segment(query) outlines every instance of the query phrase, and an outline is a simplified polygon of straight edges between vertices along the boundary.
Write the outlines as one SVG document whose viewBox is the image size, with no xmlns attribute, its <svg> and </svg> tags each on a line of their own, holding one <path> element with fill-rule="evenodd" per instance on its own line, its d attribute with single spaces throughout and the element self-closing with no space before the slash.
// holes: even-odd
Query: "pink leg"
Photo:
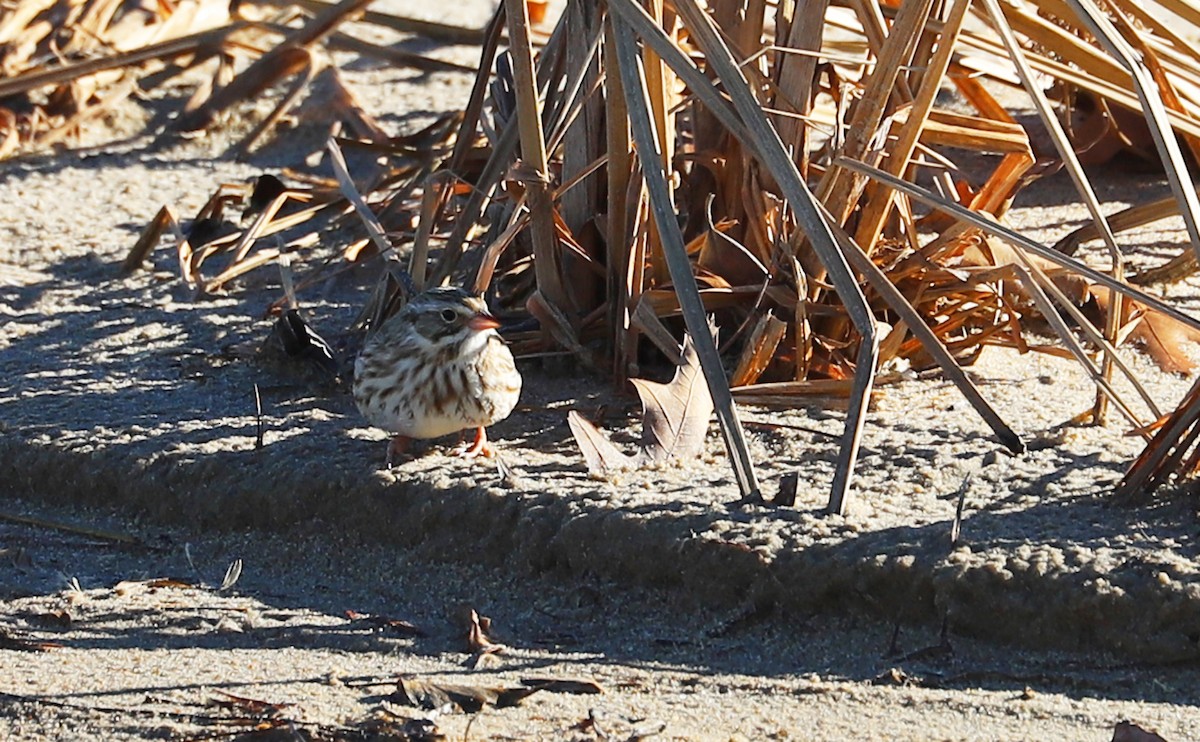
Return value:
<svg viewBox="0 0 1200 742">
<path fill-rule="evenodd" d="M 406 436 L 398 434 L 391 439 L 388 447 L 386 459 L 386 466 L 389 470 L 392 468 L 394 459 L 396 455 L 402 455 L 407 452 L 412 439 Z"/>
<path fill-rule="evenodd" d="M 459 452 L 460 457 L 472 458 L 480 456 L 491 458 L 496 454 L 495 448 L 487 441 L 485 427 L 481 426 L 476 429 L 476 434 L 473 443 Z"/>
</svg>

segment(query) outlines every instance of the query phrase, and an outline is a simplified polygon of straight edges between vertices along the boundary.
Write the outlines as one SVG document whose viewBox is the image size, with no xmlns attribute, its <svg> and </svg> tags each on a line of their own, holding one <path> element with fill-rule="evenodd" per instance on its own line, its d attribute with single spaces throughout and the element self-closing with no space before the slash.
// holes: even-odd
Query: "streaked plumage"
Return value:
<svg viewBox="0 0 1200 742">
<path fill-rule="evenodd" d="M 467 455 L 492 454 L 484 428 L 507 417 L 517 404 L 522 382 L 511 353 L 496 329 L 500 324 L 489 312 L 484 300 L 459 288 L 435 288 L 418 295 L 368 339 L 356 361 L 353 394 L 359 410 L 371 424 L 395 434 L 388 453 L 389 465 L 394 451 L 403 450 L 411 438 L 435 438 L 473 428 L 477 431 L 474 444 L 463 453 Z"/>
</svg>

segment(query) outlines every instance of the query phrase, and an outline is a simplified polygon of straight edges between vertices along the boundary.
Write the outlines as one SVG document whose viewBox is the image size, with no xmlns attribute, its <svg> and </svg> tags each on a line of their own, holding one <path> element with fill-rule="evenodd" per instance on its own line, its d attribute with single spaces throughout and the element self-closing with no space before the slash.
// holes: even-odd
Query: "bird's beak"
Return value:
<svg viewBox="0 0 1200 742">
<path fill-rule="evenodd" d="M 484 313 L 479 313 L 472 317 L 467 323 L 469 328 L 474 331 L 481 331 L 499 328 L 501 323 L 492 315 Z"/>
</svg>

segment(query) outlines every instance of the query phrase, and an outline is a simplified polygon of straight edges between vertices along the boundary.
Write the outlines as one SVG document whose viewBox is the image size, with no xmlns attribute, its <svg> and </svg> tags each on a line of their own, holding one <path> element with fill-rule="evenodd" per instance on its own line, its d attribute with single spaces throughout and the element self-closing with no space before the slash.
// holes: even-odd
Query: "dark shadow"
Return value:
<svg viewBox="0 0 1200 742">
<path fill-rule="evenodd" d="M 521 411 L 489 430 L 519 479 L 508 483 L 489 464 L 446 457 L 443 440 L 391 473 L 380 471 L 385 436 L 364 425 L 344 387 L 316 382 L 304 365 L 266 352 L 271 325 L 263 311 L 280 293 L 272 276 L 232 284 L 231 295 L 196 299 L 171 274 L 174 257 L 160 249 L 147 269 L 121 279 L 114 264 L 87 257 L 50 264 L 42 280 L 0 288 L 7 329 L 0 353 L 0 491 L 51 503 L 112 507 L 195 533 L 255 531 L 337 545 L 329 561 L 297 560 L 295 587 L 279 580 L 284 570 L 244 576 L 234 594 L 258 602 L 264 623 L 236 633 L 217 628 L 228 609 L 198 607 L 175 618 L 148 607 L 137 622 L 128 610 L 98 613 L 74 630 L 71 646 L 99 649 L 298 646 L 360 652 L 409 651 L 434 655 L 461 650 L 462 632 L 437 611 L 401 616 L 426 630 L 424 638 L 395 637 L 342 619 L 347 610 L 385 614 L 405 611 L 406 565 L 343 585 L 341 568 L 360 548 L 385 549 L 421 560 L 418 570 L 452 563 L 478 566 L 478 578 L 459 589 L 448 584 L 443 602 L 491 606 L 511 645 L 600 655 L 617 664 L 778 676 L 810 673 L 869 682 L 895 668 L 936 687 L 1036 688 L 1077 695 L 1195 704 L 1194 683 L 1159 687 L 1151 670 L 1114 656 L 1063 674 L 1063 654 L 1043 652 L 1001 669 L 990 663 L 975 636 L 1026 646 L 1056 646 L 1193 662 L 1200 656 L 1200 609 L 1184 566 L 1200 560 L 1194 503 L 1175 499 L 1140 511 L 1111 508 L 1094 480 L 1071 480 L 1079 472 L 1119 475 L 1122 468 L 1095 451 L 1064 447 L 1028 453 L 1022 468 L 999 456 L 969 501 L 959 546 L 949 544 L 950 514 L 929 508 L 904 525 L 823 517 L 819 510 L 836 459 L 837 439 L 799 431 L 769 438 L 778 456 L 761 464 L 764 483 L 799 468 L 809 490 L 795 509 L 729 506 L 737 494 L 716 441 L 707 461 L 601 482 L 584 472 L 564 421 L 568 408 L 627 407 L 604 379 L 582 373 L 550 377 L 528 362 Z M 928 418 L 887 422 L 909 442 L 903 450 L 885 448 L 867 432 L 863 465 L 898 464 L 889 497 L 937 489 L 922 472 L 958 459 L 984 458 L 998 448 L 981 425 L 957 429 Z M 343 340 L 368 287 L 352 273 L 301 297 L 314 327 L 334 343 Z M 51 594 L 59 574 L 75 575 L 87 588 L 110 587 L 130 574 L 110 571 L 82 544 L 77 555 L 8 588 L 14 597 Z M 515 604 L 506 577 L 559 594 L 548 613 Z M 186 574 L 180 543 L 147 551 L 153 569 Z M 631 643 L 612 638 L 612 621 L 646 621 L 646 633 Z M 99 156 L 37 167 L 115 167 L 120 161 Z M 842 413 L 825 413 L 808 422 L 838 429 Z M 256 384 L 262 397 L 262 448 L 257 447 Z M 245 555 L 213 554 L 207 566 Z M 857 638 L 853 651 L 832 636 Z"/>
</svg>

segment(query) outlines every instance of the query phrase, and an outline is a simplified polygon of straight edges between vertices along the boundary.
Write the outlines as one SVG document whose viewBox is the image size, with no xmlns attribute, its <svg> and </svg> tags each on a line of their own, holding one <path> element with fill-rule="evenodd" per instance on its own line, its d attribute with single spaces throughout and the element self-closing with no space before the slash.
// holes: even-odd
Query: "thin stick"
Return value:
<svg viewBox="0 0 1200 742">
<path fill-rule="evenodd" d="M 195 53 L 208 46 L 222 44 L 230 35 L 254 25 L 243 21 L 136 49 L 120 54 L 83 61 L 75 64 L 45 69 L 37 68 L 32 72 L 7 79 L 0 80 L 0 99 L 40 87 L 67 82 L 98 72 L 131 66 L 150 60 L 174 58 Z"/>
<path fill-rule="evenodd" d="M 1112 274 L 1115 279 L 1124 281 L 1124 259 L 1113 233 L 1102 211 L 1096 194 L 1085 174 L 1074 148 L 1044 93 L 1011 29 L 1006 22 L 997 0 L 982 0 L 995 28 L 1008 52 L 1021 80 L 1074 183 L 1108 249 L 1112 263 Z M 1116 343 L 1121 326 L 1122 308 L 1121 296 L 1114 292 L 1109 306 L 1104 336 L 1111 344 Z M 1103 425 L 1106 415 L 1106 396 L 1098 392 L 1093 412 L 1094 422 Z M 1106 352 L 1102 366 L 1102 374 L 1106 381 L 1112 381 L 1113 355 Z"/>
<path fill-rule="evenodd" d="M 821 214 L 814 196 L 800 176 L 793 161 L 786 151 L 777 133 L 760 108 L 758 102 L 724 42 L 711 25 L 711 21 L 693 0 L 678 0 L 677 8 L 700 48 L 705 52 L 707 61 L 716 71 L 752 138 L 751 145 L 772 175 L 808 237 L 861 338 L 854 376 L 855 391 L 850 400 L 846 426 L 827 510 L 831 513 L 845 514 L 847 499 L 878 360 L 878 335 L 874 318 L 856 279 L 834 239 L 830 224 Z M 705 86 L 707 93 L 716 91 L 709 81 Z"/>
<path fill-rule="evenodd" d="M 184 132 L 197 131 L 208 127 L 220 112 L 266 88 L 278 78 L 280 73 L 280 60 L 293 53 L 293 49 L 308 47 L 328 35 L 341 24 L 370 4 L 371 0 L 344 0 L 336 5 L 328 6 L 307 24 L 294 32 L 277 46 L 257 59 L 229 84 L 218 90 L 203 104 L 195 109 L 180 116 L 176 123 L 177 129 Z"/>
<path fill-rule="evenodd" d="M 475 29 L 369 10 L 361 14 L 361 21 L 399 31 L 457 44 L 472 45 L 481 43 L 485 39 L 486 30 Z M 319 0 L 288 0 L 287 4 L 296 5 L 309 10 L 325 11 L 332 7 L 330 3 Z"/>
<path fill-rule="evenodd" d="M 562 312 L 568 309 L 567 297 L 563 286 L 554 228 L 553 204 L 550 196 L 547 157 L 528 29 L 529 25 L 528 9 L 524 0 L 504 0 L 508 22 L 522 160 L 537 176 L 525 183 L 527 198 L 531 214 L 531 228 L 537 289 L 545 298 L 548 305 Z M 566 332 L 570 330 L 569 325 L 558 330 Z"/>
<path fill-rule="evenodd" d="M 945 374 L 956 386 L 994 432 L 1001 443 L 1013 453 L 1022 453 L 1026 448 L 1021 439 L 1003 420 L 982 395 L 962 369 L 942 342 L 902 293 L 879 267 L 855 244 L 841 227 L 836 227 L 833 232 L 842 245 L 842 252 L 866 278 L 871 285 L 900 317 L 925 350 L 939 365 Z"/>
<path fill-rule="evenodd" d="M 958 493 L 955 516 L 952 524 L 950 536 L 950 543 L 953 548 L 959 544 L 965 503 L 965 498 L 970 486 L 972 479 L 972 474 L 968 473 L 960 486 Z"/>
<path fill-rule="evenodd" d="M 335 138 L 331 136 L 326 143 L 334 173 L 343 194 L 352 205 L 362 221 L 367 232 L 380 254 L 386 258 L 396 259 L 395 251 L 386 235 L 378 219 L 358 190 L 349 173 L 345 159 Z"/>
<path fill-rule="evenodd" d="M 256 414 L 256 441 L 255 450 L 261 450 L 264 445 L 264 429 L 262 407 L 259 385 L 255 383 L 253 384 Z"/>
<path fill-rule="evenodd" d="M 91 538 L 127 544 L 140 545 L 141 541 L 137 538 L 127 534 L 69 524 L 57 521 L 21 515 L 13 513 L 0 512 L 0 520 L 40 528 L 46 528 L 63 532 L 86 536 Z"/>
<path fill-rule="evenodd" d="M 1171 127 L 1167 111 L 1153 81 L 1134 51 L 1109 20 L 1090 0 L 1066 0 L 1090 31 L 1107 51 L 1116 58 L 1132 77 L 1135 88 L 1170 185 L 1181 206 L 1181 213 L 1194 250 L 1200 258 L 1200 203 L 1177 139 Z"/>
<path fill-rule="evenodd" d="M 1162 480 L 1161 474 L 1163 462 L 1170 454 L 1174 446 L 1184 434 L 1200 417 L 1200 379 L 1197 379 L 1167 423 L 1159 428 L 1147 446 L 1131 466 L 1115 490 L 1114 495 L 1117 499 L 1129 502 L 1139 502 L 1147 499 Z"/>
<path fill-rule="evenodd" d="M 996 236 L 1015 246 L 1023 248 L 1056 265 L 1069 270 L 1148 306 L 1192 328 L 1200 330 L 1200 321 L 1148 294 L 1035 241 L 985 215 L 977 213 L 959 204 L 943 199 L 916 185 L 895 177 L 877 168 L 862 162 L 840 157 L 835 161 L 841 166 L 855 170 L 883 182 L 925 204 Z"/>
<path fill-rule="evenodd" d="M 663 251 L 681 308 L 684 320 L 696 349 L 711 396 L 742 499 L 749 501 L 761 501 L 762 497 L 744 435 L 699 294 L 686 248 L 670 198 L 652 117 L 646 103 L 648 93 L 640 65 L 634 38 L 628 26 L 613 17 L 618 66 L 629 114 L 631 128 L 656 223 L 663 240 Z"/>
</svg>

